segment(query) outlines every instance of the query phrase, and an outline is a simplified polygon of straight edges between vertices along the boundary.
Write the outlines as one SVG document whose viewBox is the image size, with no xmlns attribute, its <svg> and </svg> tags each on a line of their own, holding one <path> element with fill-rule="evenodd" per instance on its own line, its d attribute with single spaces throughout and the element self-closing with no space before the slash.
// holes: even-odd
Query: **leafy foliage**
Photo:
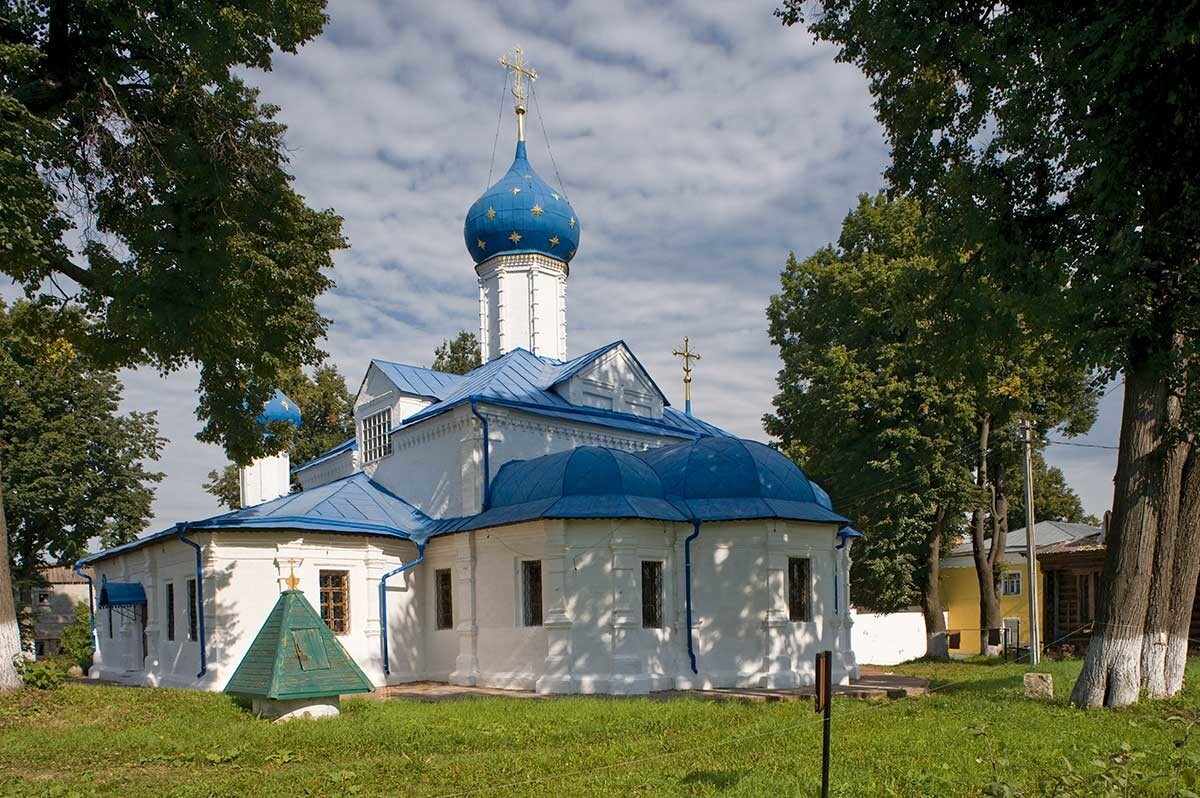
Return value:
<svg viewBox="0 0 1200 798">
<path fill-rule="evenodd" d="M 459 332 L 454 339 L 445 341 L 436 348 L 434 361 L 431 367 L 435 370 L 455 374 L 465 374 L 479 366 L 482 362 L 480 345 L 475 334 L 464 330 Z"/>
<path fill-rule="evenodd" d="M 249 4 L 90 3 L 24 0 L 0 10 L 0 269 L 30 293 L 63 285 L 93 323 L 81 345 L 100 367 L 147 364 L 168 372 L 192 363 L 200 367 L 201 439 L 221 442 L 233 458 L 244 462 L 263 449 L 250 408 L 261 407 L 285 370 L 319 360 L 318 342 L 328 323 L 316 311 L 314 299 L 329 288 L 330 251 L 344 246 L 336 214 L 310 209 L 293 189 L 277 108 L 262 104 L 240 76 L 248 69 L 269 69 L 276 52 L 291 52 L 320 33 L 326 21 L 323 0 L 270 0 Z"/>
<path fill-rule="evenodd" d="M 55 690 L 61 687 L 65 681 L 65 672 L 59 663 L 53 660 L 32 660 L 21 658 L 16 663 L 17 669 L 21 676 L 23 682 L 26 686 L 41 690 Z"/>
<path fill-rule="evenodd" d="M 1042 453 L 1036 452 L 1033 459 L 1034 493 L 1035 516 L 1037 521 L 1057 521 L 1100 526 L 1100 521 L 1096 517 L 1085 513 L 1079 495 L 1068 485 L 1061 469 L 1048 465 Z M 1025 527 L 1025 513 L 1024 500 L 1010 502 L 1008 517 L 1010 530 Z"/>
<path fill-rule="evenodd" d="M 103 546 L 115 546 L 137 537 L 150 515 L 155 483 L 163 476 L 147 469 L 147 463 L 158 459 L 163 440 L 158 434 L 154 413 L 118 413 L 122 387 L 113 372 L 98 365 L 77 342 L 91 333 L 80 312 L 71 309 L 57 310 L 46 304 L 21 301 L 9 308 L 0 303 L 0 456 L 14 580 L 20 585 L 35 584 L 43 557 L 68 565 L 85 553 L 89 539 L 98 538 Z"/>
<path fill-rule="evenodd" d="M 321 363 L 310 376 L 298 367 L 281 376 L 279 388 L 295 402 L 301 413 L 302 423 L 298 430 L 286 426 L 272 432 L 276 445 L 286 449 L 293 464 L 298 465 L 314 458 L 354 436 L 353 397 L 336 366 Z M 228 508 L 240 507 L 240 488 L 237 465 L 230 464 L 219 471 L 211 471 L 204 487 Z"/>
<path fill-rule="evenodd" d="M 62 655 L 81 667 L 86 674 L 92 663 L 94 641 L 91 624 L 91 614 L 87 603 L 79 602 L 75 607 L 73 620 L 63 628 L 60 637 L 60 647 Z"/>
</svg>

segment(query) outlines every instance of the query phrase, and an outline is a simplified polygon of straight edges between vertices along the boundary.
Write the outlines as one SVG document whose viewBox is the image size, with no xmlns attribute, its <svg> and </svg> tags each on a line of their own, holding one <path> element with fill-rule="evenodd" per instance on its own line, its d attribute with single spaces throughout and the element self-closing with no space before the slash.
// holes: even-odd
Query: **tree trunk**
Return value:
<svg viewBox="0 0 1200 798">
<path fill-rule="evenodd" d="M 992 502 L 991 511 L 993 526 L 993 534 L 989 554 L 989 563 L 993 574 L 991 600 L 994 607 L 996 628 L 1001 628 L 1003 624 L 1000 600 L 1002 593 L 1002 570 L 1007 543 L 1009 505 L 1007 471 L 1002 458 L 997 457 L 992 469 Z M 1012 640 L 1013 645 L 1019 644 L 1019 640 Z M 1031 530 L 1027 524 L 1027 533 Z"/>
<path fill-rule="evenodd" d="M 8 534 L 3 505 L 3 485 L 0 479 L 0 691 L 15 689 L 21 685 L 21 679 L 16 670 L 15 661 L 21 654 L 19 627 L 16 612 L 10 569 L 8 549 Z"/>
<path fill-rule="evenodd" d="M 1142 685 L 1150 698 L 1168 698 L 1166 663 L 1170 635 L 1173 625 L 1175 605 L 1173 600 L 1176 558 L 1187 557 L 1178 548 L 1177 542 L 1182 472 L 1189 448 L 1187 442 L 1182 440 L 1177 442 L 1166 442 L 1167 447 L 1162 501 L 1141 655 Z M 1178 396 L 1168 396 L 1168 429 L 1174 428 L 1181 420 L 1181 410 Z M 1191 609 L 1189 604 L 1186 617 L 1190 623 Z M 1189 568 L 1186 562 L 1180 567 Z"/>
<path fill-rule="evenodd" d="M 945 508 L 939 504 L 935 512 L 935 517 L 927 533 L 926 544 L 926 569 L 921 598 L 921 602 L 927 638 L 927 658 L 942 661 L 950 660 L 945 618 L 942 608 L 939 583 L 941 542 L 944 532 Z"/>
<path fill-rule="evenodd" d="M 1083 667 L 1072 692 L 1071 701 L 1079 707 L 1120 706 L 1136 703 L 1139 695 L 1142 635 L 1145 625 L 1163 493 L 1164 472 L 1168 461 L 1163 434 L 1168 408 L 1168 384 L 1150 365 L 1148 357 L 1134 355 L 1127 371 L 1112 520 L 1107 541 L 1096 620 Z"/>
<path fill-rule="evenodd" d="M 980 595 L 980 653 L 986 656 L 994 656 L 1000 653 L 1000 645 L 990 645 L 990 630 L 1000 628 L 1001 616 L 996 587 L 995 562 L 995 543 L 993 539 L 991 551 L 987 549 L 986 531 L 988 492 L 991 488 L 988 477 L 988 454 L 991 419 L 986 413 L 980 420 L 979 459 L 977 482 L 979 489 L 978 504 L 973 514 L 972 537 L 973 555 Z"/>
<path fill-rule="evenodd" d="M 1182 688 L 1190 635 L 1191 618 L 1200 574 L 1200 443 L 1193 441 L 1181 480 L 1180 500 L 1176 531 L 1176 550 L 1173 564 L 1170 623 L 1164 667 L 1165 695 L 1176 696 Z"/>
</svg>

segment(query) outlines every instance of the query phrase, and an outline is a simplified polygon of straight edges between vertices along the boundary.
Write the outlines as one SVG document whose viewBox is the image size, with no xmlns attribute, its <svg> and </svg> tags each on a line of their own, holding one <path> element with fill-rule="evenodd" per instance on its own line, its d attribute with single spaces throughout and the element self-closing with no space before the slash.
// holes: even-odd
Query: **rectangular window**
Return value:
<svg viewBox="0 0 1200 798">
<path fill-rule="evenodd" d="M 1007 571 L 1003 574 L 1002 581 L 1002 596 L 1017 596 L 1021 595 L 1022 586 L 1021 573 L 1018 571 Z"/>
<path fill-rule="evenodd" d="M 452 581 L 451 569 L 440 569 L 435 571 L 435 601 L 436 629 L 444 630 L 453 628 Z"/>
<path fill-rule="evenodd" d="M 329 571 L 321 570 L 319 574 L 320 596 L 320 610 L 322 618 L 331 631 L 338 635 L 347 634 L 349 630 L 348 617 L 349 612 L 348 603 L 348 571 Z"/>
<path fill-rule="evenodd" d="M 389 408 L 362 419 L 362 446 L 364 463 L 373 462 L 391 454 L 390 428 L 391 424 L 391 409 Z"/>
<path fill-rule="evenodd" d="M 39 606 L 48 606 L 50 602 L 50 592 L 38 592 L 37 597 L 37 602 Z"/>
<path fill-rule="evenodd" d="M 788 599 L 789 619 L 794 622 L 807 622 L 812 620 L 811 581 L 811 562 L 809 558 L 797 558 L 793 557 L 788 559 Z"/>
<path fill-rule="evenodd" d="M 523 626 L 541 626 L 543 622 L 542 589 L 542 580 L 541 561 L 522 561 Z"/>
<path fill-rule="evenodd" d="M 175 603 L 174 584 L 169 582 L 166 586 L 165 608 L 166 614 L 166 632 L 168 641 L 174 641 L 176 632 L 175 621 Z"/>
<path fill-rule="evenodd" d="M 642 561 L 641 566 L 642 615 L 642 628 L 663 628 L 663 592 L 662 588 L 663 562 L 659 561 Z"/>
<path fill-rule="evenodd" d="M 195 579 L 188 579 L 186 583 L 188 607 L 188 641 L 196 641 L 198 638 L 198 614 L 199 610 L 198 601 L 197 583 Z"/>
</svg>

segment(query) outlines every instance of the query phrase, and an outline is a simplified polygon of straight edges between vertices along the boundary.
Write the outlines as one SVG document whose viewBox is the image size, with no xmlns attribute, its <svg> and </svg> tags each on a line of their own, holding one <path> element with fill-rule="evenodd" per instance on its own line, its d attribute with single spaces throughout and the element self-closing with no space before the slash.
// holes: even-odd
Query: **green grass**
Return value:
<svg viewBox="0 0 1200 798">
<path fill-rule="evenodd" d="M 733 701 L 573 698 L 546 700 L 482 698 L 434 703 L 346 699 L 341 718 L 274 725 L 251 717 L 225 696 L 173 690 L 106 688 L 69 685 L 57 691 L 24 690 L 0 697 L 0 795 L 242 796 L 375 795 L 426 797 L 487 788 L 486 796 L 716 795 L 745 796 L 815 795 L 820 765 L 820 724 L 809 703 L 750 704 Z M 1038 703 L 1022 698 L 1021 666 L 989 663 L 911 664 L 897 670 L 933 679 L 934 694 L 880 705 L 838 699 L 834 707 L 834 796 L 981 795 L 992 774 L 984 743 L 971 730 L 986 723 L 1006 781 L 1025 795 L 1039 794 L 1039 779 L 1064 770 L 1064 758 L 1085 771 L 1101 767 L 1125 744 L 1146 755 L 1142 766 L 1155 771 L 1168 768 L 1181 727 L 1171 716 L 1200 714 L 1200 687 L 1187 690 L 1179 699 L 1122 710 L 1082 712 L 1065 702 L 1079 663 L 1045 663 L 1055 677 L 1057 701 Z M 1131 794 L 1171 794 L 1165 780 Z M 1189 683 L 1200 679 L 1200 667 L 1191 667 Z"/>
</svg>

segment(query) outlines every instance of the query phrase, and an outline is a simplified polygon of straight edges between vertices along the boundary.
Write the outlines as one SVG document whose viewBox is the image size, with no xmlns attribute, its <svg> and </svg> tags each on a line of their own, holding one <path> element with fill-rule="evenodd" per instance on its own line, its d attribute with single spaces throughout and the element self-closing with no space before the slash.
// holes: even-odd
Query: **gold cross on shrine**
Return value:
<svg viewBox="0 0 1200 798">
<path fill-rule="evenodd" d="M 690 349 L 689 338 L 685 336 L 682 350 L 677 349 L 673 350 L 673 356 L 680 357 L 683 359 L 683 365 L 685 389 L 685 410 L 688 415 L 691 415 L 691 398 L 692 368 L 691 364 L 693 360 L 697 361 L 701 359 L 701 354 Z"/>
<path fill-rule="evenodd" d="M 528 78 L 531 84 L 538 78 L 537 72 L 523 60 L 523 52 L 519 46 L 515 47 L 511 57 L 507 54 L 499 59 L 500 64 L 513 72 L 513 82 L 512 93 L 516 101 L 515 108 L 518 121 L 518 141 L 524 141 L 524 117 L 526 110 L 525 103 L 526 95 L 524 79 Z"/>
</svg>

